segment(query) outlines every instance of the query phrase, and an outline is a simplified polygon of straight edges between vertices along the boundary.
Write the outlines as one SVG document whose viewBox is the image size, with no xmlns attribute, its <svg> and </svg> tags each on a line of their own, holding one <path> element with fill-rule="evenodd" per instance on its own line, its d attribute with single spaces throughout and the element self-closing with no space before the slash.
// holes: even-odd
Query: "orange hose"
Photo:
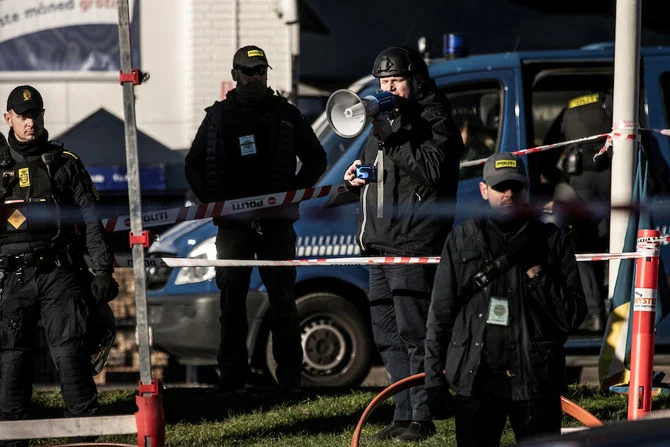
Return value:
<svg viewBox="0 0 670 447">
<path fill-rule="evenodd" d="M 563 412 L 571 416 L 578 421 L 587 426 L 592 428 L 595 427 L 602 426 L 603 424 L 600 420 L 582 407 L 563 396 L 561 396 L 561 400 L 562 408 Z"/>
<path fill-rule="evenodd" d="M 372 400 L 365 409 L 355 428 L 350 447 L 359 447 L 359 442 L 363 426 L 373 411 L 384 401 L 395 394 L 410 388 L 424 384 L 425 380 L 425 373 L 420 373 L 401 380 L 393 384 L 386 388 Z M 603 423 L 593 415 L 575 403 L 566 398 L 561 396 L 562 411 L 571 416 L 583 424 L 589 427 L 594 427 L 603 425 Z"/>
</svg>

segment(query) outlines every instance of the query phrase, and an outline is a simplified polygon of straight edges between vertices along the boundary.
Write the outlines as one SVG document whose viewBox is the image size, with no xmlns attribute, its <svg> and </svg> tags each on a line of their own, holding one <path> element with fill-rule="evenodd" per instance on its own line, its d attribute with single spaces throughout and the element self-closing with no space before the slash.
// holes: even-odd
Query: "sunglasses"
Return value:
<svg viewBox="0 0 670 447">
<path fill-rule="evenodd" d="M 239 68 L 240 72 L 241 72 L 246 76 L 247 76 L 262 75 L 260 76 L 266 75 L 267 71 L 267 67 L 265 66 L 256 66 L 258 67 L 244 68 Z"/>
<path fill-rule="evenodd" d="M 512 180 L 508 180 L 510 181 L 505 181 L 496 185 L 490 187 L 494 190 L 502 193 L 508 190 L 512 190 L 513 193 L 519 193 L 528 187 L 523 183 L 518 181 Z"/>
</svg>

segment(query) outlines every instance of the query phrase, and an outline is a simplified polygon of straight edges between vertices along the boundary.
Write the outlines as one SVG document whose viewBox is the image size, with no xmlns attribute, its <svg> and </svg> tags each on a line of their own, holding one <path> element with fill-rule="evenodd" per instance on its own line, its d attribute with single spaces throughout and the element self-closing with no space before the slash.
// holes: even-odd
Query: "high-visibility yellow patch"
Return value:
<svg viewBox="0 0 670 447">
<path fill-rule="evenodd" d="M 14 227 L 16 229 L 17 229 L 26 221 L 26 217 L 17 209 L 10 215 L 8 219 L 8 223 Z"/>
<path fill-rule="evenodd" d="M 19 186 L 23 188 L 24 187 L 29 187 L 30 185 L 30 179 L 29 168 L 25 167 L 26 168 L 21 168 L 18 170 L 19 182 Z"/>
<path fill-rule="evenodd" d="M 569 108 L 572 108 L 598 102 L 599 100 L 599 94 L 590 94 L 592 95 L 587 95 L 576 98 L 571 100 L 568 105 Z"/>
<path fill-rule="evenodd" d="M 516 168 L 517 164 L 516 160 L 497 160 L 495 163 L 495 167 L 496 169 L 505 168 Z"/>
<path fill-rule="evenodd" d="M 247 53 L 247 54 L 249 58 L 258 56 L 263 57 L 264 55 L 263 51 L 259 50 L 249 50 Z"/>
</svg>

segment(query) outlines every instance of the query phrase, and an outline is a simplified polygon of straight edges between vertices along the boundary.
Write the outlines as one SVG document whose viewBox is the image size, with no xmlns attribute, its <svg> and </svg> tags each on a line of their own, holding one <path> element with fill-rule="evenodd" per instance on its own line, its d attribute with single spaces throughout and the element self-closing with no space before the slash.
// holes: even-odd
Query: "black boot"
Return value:
<svg viewBox="0 0 670 447">
<path fill-rule="evenodd" d="M 399 435 L 405 431 L 409 426 L 411 421 L 395 421 L 367 439 L 372 440 L 385 440 L 393 438 Z"/>
<path fill-rule="evenodd" d="M 435 424 L 431 421 L 413 421 L 402 433 L 395 438 L 397 441 L 406 442 L 415 442 L 424 440 L 435 435 L 436 433 L 436 429 Z"/>
</svg>

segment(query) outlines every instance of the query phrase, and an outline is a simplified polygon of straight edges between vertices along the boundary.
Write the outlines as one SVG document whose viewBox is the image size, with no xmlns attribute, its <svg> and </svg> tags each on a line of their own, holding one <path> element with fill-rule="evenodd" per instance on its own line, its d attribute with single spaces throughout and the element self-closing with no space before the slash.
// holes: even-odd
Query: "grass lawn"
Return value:
<svg viewBox="0 0 670 447">
<path fill-rule="evenodd" d="M 253 388 L 241 397 L 221 399 L 204 388 L 167 388 L 163 394 L 166 419 L 166 446 L 222 446 L 325 447 L 350 445 L 354 429 L 365 407 L 380 392 L 382 388 L 340 389 L 307 389 L 287 397 L 274 390 Z M 595 387 L 571 386 L 567 397 L 582 406 L 604 422 L 626 419 L 627 396 L 604 392 Z M 135 389 L 120 391 L 104 391 L 100 393 L 101 415 L 129 414 L 135 411 Z M 59 392 L 35 392 L 32 415 L 35 418 L 61 417 L 63 405 Z M 373 442 L 363 439 L 391 421 L 393 405 L 388 401 L 373 413 L 364 428 L 360 447 L 388 445 L 388 442 Z M 453 419 L 437 421 L 438 435 L 423 442 L 420 446 L 456 446 Z M 134 444 L 137 436 L 101 436 L 100 441 Z M 670 394 L 654 398 L 653 410 L 670 408 Z M 31 445 L 44 445 L 62 443 L 63 439 L 32 440 Z M 575 420 L 566 415 L 563 426 L 580 426 Z M 513 444 L 513 436 L 509 430 L 505 432 L 504 445 Z"/>
</svg>

